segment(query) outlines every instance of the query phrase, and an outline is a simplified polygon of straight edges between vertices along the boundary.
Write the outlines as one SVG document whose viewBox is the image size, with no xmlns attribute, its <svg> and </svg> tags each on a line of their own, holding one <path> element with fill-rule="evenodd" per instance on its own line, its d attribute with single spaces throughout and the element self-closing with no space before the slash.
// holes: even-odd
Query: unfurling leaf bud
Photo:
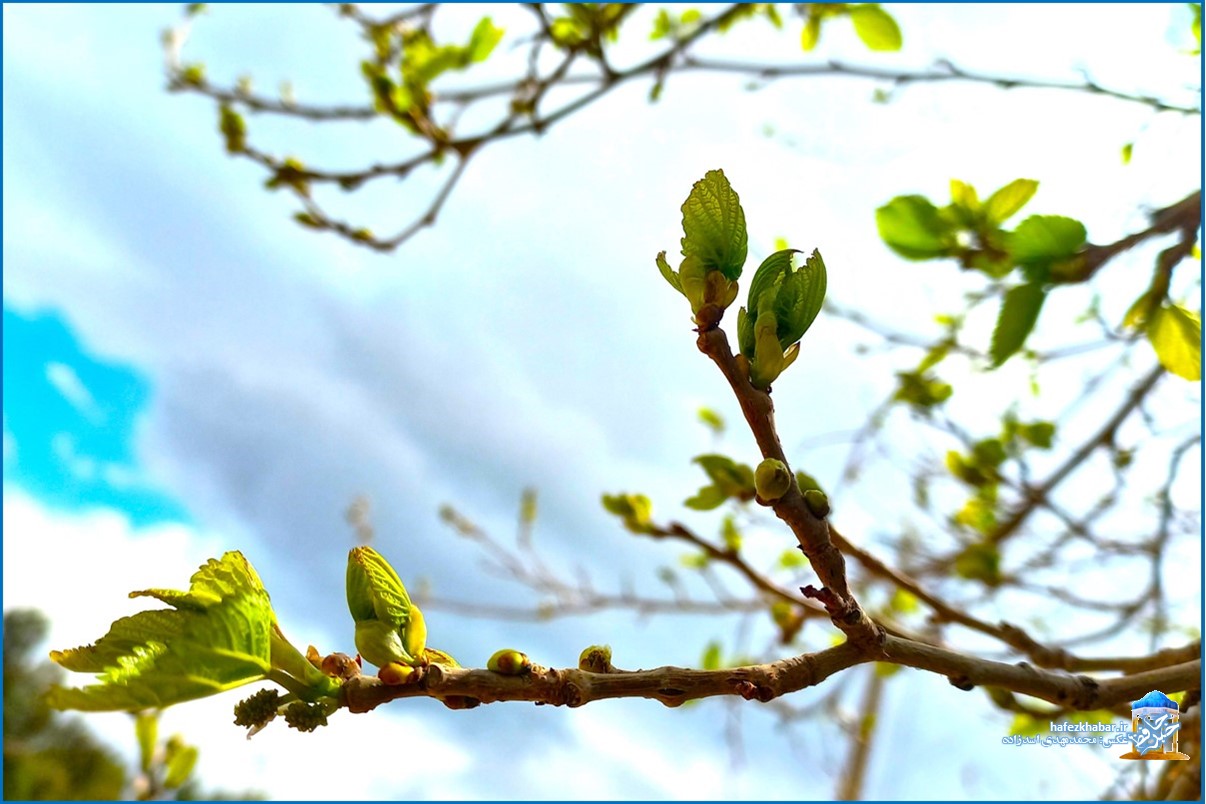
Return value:
<svg viewBox="0 0 1206 804">
<path fill-rule="evenodd" d="M 390 662 L 381 667 L 378 672 L 378 677 L 385 685 L 404 685 L 418 680 L 418 670 L 412 666 L 396 662 Z"/>
<path fill-rule="evenodd" d="M 529 671 L 531 667 L 531 660 L 524 653 L 511 649 L 500 649 L 491 656 L 487 663 L 487 669 L 498 674 L 513 676 L 521 675 Z"/>
<path fill-rule="evenodd" d="M 826 495 L 822 491 L 815 489 L 808 489 L 803 494 L 804 500 L 807 507 L 814 516 L 819 519 L 824 519 L 830 512 L 830 504 Z"/>
<path fill-rule="evenodd" d="M 604 645 L 592 645 L 581 652 L 578 665 L 581 670 L 590 672 L 605 673 L 612 671 L 611 659 L 612 653 L 610 646 Z"/>
<path fill-rule="evenodd" d="M 755 485 L 758 496 L 762 499 L 771 502 L 778 500 L 791 489 L 792 476 L 786 465 L 782 461 L 772 458 L 763 460 L 758 466 L 755 472 Z"/>
</svg>

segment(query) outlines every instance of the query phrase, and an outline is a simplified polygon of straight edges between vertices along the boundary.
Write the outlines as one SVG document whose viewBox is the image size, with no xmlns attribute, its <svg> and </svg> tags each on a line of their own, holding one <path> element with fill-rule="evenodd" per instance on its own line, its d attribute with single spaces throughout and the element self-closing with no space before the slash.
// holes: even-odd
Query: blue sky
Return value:
<svg viewBox="0 0 1206 804">
<path fill-rule="evenodd" d="M 917 191 L 941 199 L 953 175 L 988 190 L 1025 175 L 1042 181 L 1033 212 L 1077 212 L 1096 241 L 1141 227 L 1139 204 L 1175 202 L 1200 170 L 1198 121 L 1077 94 L 911 86 L 888 105 L 871 103 L 873 84 L 849 80 L 784 82 L 746 93 L 739 79 L 675 76 L 658 106 L 646 104 L 647 86 L 626 87 L 537 140 L 515 139 L 479 155 L 437 223 L 393 256 L 377 255 L 297 228 L 287 199 L 260 191 L 257 170 L 222 154 L 210 103 L 164 92 L 158 34 L 179 18 L 176 5 L 4 7 L 4 605 L 38 605 L 51 615 L 56 648 L 95 640 L 113 618 L 137 609 L 127 590 L 182 584 L 200 562 L 227 549 L 243 549 L 261 573 L 294 641 L 348 649 L 351 635 L 342 593 L 344 557 L 353 540 L 342 513 L 357 494 L 371 497 L 378 542 L 409 584 L 423 579 L 441 596 L 517 607 L 534 602 L 520 587 L 482 571 L 480 557 L 438 522 L 439 505 L 451 502 L 497 536 L 510 537 L 522 488 L 541 490 L 536 542 L 558 569 L 584 568 L 599 588 L 664 593 L 655 572 L 684 553 L 627 537 L 597 504 L 602 491 L 642 490 L 658 511 L 713 534 L 718 519 L 681 509 L 703 478 L 688 459 L 713 448 L 752 457 L 752 438 L 735 426 L 716 444 L 694 417 L 701 404 L 741 420 L 715 369 L 696 353 L 683 304 L 654 271 L 653 254 L 678 244 L 679 203 L 704 170 L 722 166 L 743 198 L 756 260 L 779 238 L 826 253 L 832 299 L 907 330 L 927 333 L 933 311 L 953 308 L 972 283 L 943 266 L 902 264 L 876 238 L 872 210 L 894 195 Z M 342 715 L 311 737 L 274 727 L 247 744 L 228 719 L 236 695 L 171 710 L 166 723 L 202 745 L 201 777 L 212 786 L 264 788 L 277 797 L 827 797 L 843 753 L 832 725 L 783 739 L 770 712 L 742 708 L 747 764 L 733 769 L 719 702 L 673 711 L 645 701 L 607 702 L 572 711 L 501 705 L 454 713 L 419 700 L 365 717 Z M 985 72 L 1017 72 L 1023 43 L 1026 73 L 1075 80 L 1083 65 L 1105 86 L 1187 95 L 1198 65 L 1173 47 L 1186 15 L 1181 6 L 910 6 L 897 9 L 907 48 L 899 57 L 866 54 L 849 32 L 827 31 L 816 58 L 923 65 L 939 54 Z M 1088 795 L 1114 771 L 1104 756 L 1069 750 L 1057 760 L 1002 752 L 1003 717 L 937 678 L 908 672 L 889 688 L 882 748 L 873 755 L 868 796 L 949 797 Z M 301 99 L 358 98 L 358 42 L 323 8 L 217 7 L 199 20 L 187 50 L 223 82 L 247 70 L 266 88 L 288 76 Z M 694 665 L 709 638 L 752 651 L 768 624 L 608 615 L 535 624 L 482 620 L 429 612 L 431 642 L 471 664 L 510 644 L 551 665 L 572 665 L 584 645 L 609 641 L 621 666 Z M 807 365 L 775 385 L 788 454 L 813 437 L 856 427 L 891 387 L 899 356 L 853 354 L 860 333 L 822 315 L 805 343 Z M 901 523 L 911 490 L 889 466 L 835 500 L 844 531 L 879 538 Z M 395 147 L 388 127 L 345 128 L 337 137 L 250 117 L 253 137 L 304 148 L 308 161 L 342 164 Z M 383 230 L 417 200 L 388 188 L 347 202 Z M 966 417 L 1026 372 L 1014 365 L 990 376 L 968 373 Z M 356 779 L 298 776 L 296 768 L 348 757 L 353 749 L 378 761 Z M 731 43 L 801 60 L 795 36 L 736 31 Z M 845 452 L 836 446 L 810 448 L 805 468 L 833 487 Z M 959 773 L 933 777 L 927 756 L 981 740 Z M 389 745 L 422 733 L 414 771 L 400 779 Z M 128 717 L 92 716 L 88 722 L 133 753 Z M 1053 407 L 1076 395 L 1080 377 L 1043 376 Z M 750 542 L 770 562 L 784 547 L 771 528 Z M 1196 390 L 1173 396 L 1173 418 L 1200 410 Z M 830 632 L 807 629 L 801 650 L 827 646 Z M 525 18 L 500 7 L 498 22 L 519 28 Z M 1150 273 L 1150 253 L 1135 253 L 1136 276 Z M 1123 143 L 1136 142 L 1131 166 L 1117 158 Z M 42 551 L 65 557 L 49 576 Z M 961 720 L 926 717 L 959 706 Z M 289 36 L 262 35 L 284 19 Z"/>
</svg>

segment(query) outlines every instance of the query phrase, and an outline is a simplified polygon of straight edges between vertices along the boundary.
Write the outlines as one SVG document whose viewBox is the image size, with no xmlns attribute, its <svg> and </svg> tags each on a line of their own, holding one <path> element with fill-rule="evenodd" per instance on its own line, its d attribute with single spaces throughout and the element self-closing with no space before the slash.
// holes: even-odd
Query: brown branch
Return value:
<svg viewBox="0 0 1206 804">
<path fill-rule="evenodd" d="M 576 707 L 597 700 L 640 697 L 657 700 L 672 708 L 690 700 L 723 695 L 738 695 L 748 699 L 766 701 L 817 684 L 837 672 L 866 660 L 863 649 L 847 643 L 813 654 L 804 654 L 769 664 L 714 670 L 698 670 L 675 667 L 663 667 L 651 670 L 598 673 L 581 670 L 532 667 L 532 672 L 519 676 L 506 676 L 486 670 L 429 665 L 417 683 L 391 687 L 370 676 L 357 676 L 343 686 L 343 703 L 353 712 L 366 712 L 393 699 L 415 697 L 436 697 L 459 709 L 466 700 L 488 703 L 502 701 L 526 701 L 541 704 Z"/>
<path fill-rule="evenodd" d="M 1201 109 L 1172 104 L 1151 96 L 1131 94 L 1106 88 L 1088 79 L 1078 83 L 1053 81 L 993 75 L 965 70 L 944 59 L 937 62 L 937 67 L 925 71 L 911 72 L 848 64 L 832 60 L 822 64 L 780 65 L 735 62 L 707 59 L 690 59 L 683 65 L 683 69 L 741 74 L 768 80 L 790 77 L 815 76 L 840 76 L 881 80 L 902 86 L 913 83 L 966 82 L 990 84 L 1003 89 L 1054 89 L 1101 95 L 1123 101 L 1143 104 L 1159 111 L 1170 111 L 1185 114 L 1201 114 Z"/>
<path fill-rule="evenodd" d="M 357 676 L 342 685 L 342 704 L 355 713 L 367 712 L 386 702 L 400 698 L 423 697 L 438 698 L 454 709 L 501 701 L 524 701 L 549 705 L 577 707 L 593 701 L 615 698 L 649 698 L 673 707 L 692 700 L 729 694 L 763 702 L 819 684 L 839 671 L 870 661 L 885 661 L 946 675 L 954 686 L 967 690 L 980 685 L 998 687 L 1035 697 L 1070 709 L 1089 710 L 1104 708 L 1135 699 L 1154 688 L 1174 692 L 1198 687 L 1201 670 L 1201 659 L 1107 680 L 1040 669 L 1024 663 L 1013 665 L 973 657 L 886 634 L 880 642 L 845 643 L 816 653 L 804 654 L 768 664 L 713 670 L 661 667 L 654 670 L 597 672 L 534 666 L 530 672 L 519 676 L 502 675 L 491 671 L 431 664 L 417 672 L 414 683 L 390 686 L 371 676 Z"/>
<path fill-rule="evenodd" d="M 802 589 L 805 596 L 819 600 L 826 608 L 832 621 L 855 643 L 876 642 L 884 633 L 861 608 L 849 589 L 842 554 L 830 539 L 827 522 L 814 516 L 807 506 L 794 478 L 789 491 L 771 505 L 776 515 L 789 526 L 824 586 L 820 591 L 810 586 Z M 716 326 L 723 311 L 715 311 L 711 327 L 699 327 L 697 347 L 715 363 L 731 386 L 764 458 L 773 458 L 788 464 L 775 427 L 773 404 L 769 392 L 754 387 L 732 353 L 725 333 Z"/>
<path fill-rule="evenodd" d="M 1131 389 L 1123 403 L 1111 417 L 1040 484 L 1025 488 L 1025 500 L 1010 516 L 989 534 L 988 541 L 993 544 L 999 544 L 1015 534 L 1034 510 L 1052 493 L 1054 489 L 1088 458 L 1098 448 L 1112 443 L 1117 430 L 1142 402 L 1164 373 L 1164 369 L 1157 364 Z"/>
<path fill-rule="evenodd" d="M 1083 282 L 1095 275 L 1105 264 L 1118 255 L 1153 237 L 1176 232 L 1181 232 L 1181 248 L 1176 250 L 1167 259 L 1162 256 L 1162 260 L 1171 264 L 1162 267 L 1169 272 L 1174 265 L 1189 254 L 1202 218 L 1202 195 L 1199 189 L 1174 204 L 1157 211 L 1152 215 L 1150 227 L 1107 245 L 1089 245 L 1084 248 L 1066 272 L 1060 272 L 1058 279 L 1064 282 Z M 1159 294 L 1156 304 L 1163 298 L 1163 294 Z"/>
</svg>

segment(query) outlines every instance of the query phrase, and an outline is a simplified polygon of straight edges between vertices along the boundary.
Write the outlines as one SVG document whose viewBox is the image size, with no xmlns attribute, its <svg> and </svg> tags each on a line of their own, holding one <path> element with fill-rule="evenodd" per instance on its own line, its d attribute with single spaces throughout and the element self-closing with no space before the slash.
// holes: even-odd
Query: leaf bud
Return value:
<svg viewBox="0 0 1206 804">
<path fill-rule="evenodd" d="M 610 646 L 604 645 L 592 645 L 582 651 L 580 655 L 578 665 L 581 670 L 590 672 L 605 673 L 612 671 L 611 659 L 612 653 Z"/>
<path fill-rule="evenodd" d="M 491 656 L 487 663 L 487 670 L 504 675 L 515 676 L 527 673 L 531 667 L 531 661 L 524 653 L 511 649 L 500 649 Z"/>
<path fill-rule="evenodd" d="M 780 460 L 769 458 L 762 461 L 758 466 L 755 472 L 755 486 L 758 496 L 765 501 L 772 502 L 778 500 L 788 492 L 791 487 L 792 476 L 786 465 Z"/>
<path fill-rule="evenodd" d="M 823 519 L 829 514 L 831 509 L 829 501 L 826 495 L 822 491 L 815 489 L 808 489 L 803 494 L 805 503 L 811 513 L 818 519 Z"/>
</svg>

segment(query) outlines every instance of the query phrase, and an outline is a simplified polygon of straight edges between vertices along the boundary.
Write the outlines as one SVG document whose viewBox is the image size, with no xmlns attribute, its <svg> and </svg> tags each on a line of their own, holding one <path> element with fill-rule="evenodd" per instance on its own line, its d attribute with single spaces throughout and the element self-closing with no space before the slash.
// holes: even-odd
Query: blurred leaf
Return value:
<svg viewBox="0 0 1206 804">
<path fill-rule="evenodd" d="M 723 433 L 725 427 L 725 423 L 723 419 L 717 412 L 710 408 L 706 407 L 701 407 L 698 411 L 698 417 L 700 421 L 717 435 Z"/>
<path fill-rule="evenodd" d="M 177 789 L 187 782 L 195 767 L 198 757 L 198 749 L 193 746 L 184 745 L 177 737 L 169 742 L 166 757 L 166 769 L 164 779 L 164 786 L 169 789 Z"/>
<path fill-rule="evenodd" d="M 742 546 L 742 536 L 736 525 L 732 516 L 726 516 L 723 521 L 722 526 L 722 539 L 727 549 L 733 552 L 738 552 Z"/>
<path fill-rule="evenodd" d="M 139 748 L 140 768 L 144 774 L 149 772 L 154 758 L 154 752 L 158 738 L 158 731 L 159 715 L 157 711 L 139 712 L 135 717 L 135 733 Z"/>
<path fill-rule="evenodd" d="M 682 253 L 684 257 L 694 256 L 701 260 L 706 270 L 718 270 L 729 280 L 738 280 L 747 256 L 748 242 L 745 217 L 738 196 L 721 170 L 711 170 L 706 173 L 704 178 L 696 182 L 682 207 L 683 223 Z"/>
<path fill-rule="evenodd" d="M 651 527 L 652 504 L 648 497 L 640 494 L 622 494 L 612 495 L 604 494 L 601 499 L 605 510 L 622 519 L 625 527 L 630 531 L 636 533 L 648 533 Z"/>
<path fill-rule="evenodd" d="M 729 496 L 714 485 L 710 485 L 701 488 L 697 494 L 684 501 L 684 505 L 689 508 L 696 510 L 711 510 L 717 508 L 727 500 Z"/>
<path fill-rule="evenodd" d="M 1143 330 L 1146 326 L 1152 305 L 1152 292 L 1148 291 L 1140 295 L 1124 315 L 1121 327 L 1135 331 Z"/>
<path fill-rule="evenodd" d="M 803 567 L 808 563 L 807 557 L 797 548 L 791 548 L 784 551 L 780 556 L 778 562 L 778 566 L 784 569 L 791 569 Z"/>
<path fill-rule="evenodd" d="M 897 196 L 876 211 L 876 221 L 879 234 L 886 244 L 899 255 L 912 260 L 924 260 L 951 255 L 955 243 L 951 226 L 928 199 L 918 195 Z"/>
<path fill-rule="evenodd" d="M 1035 215 L 1024 220 L 1012 234 L 1009 245 L 1011 255 L 1020 263 L 1047 261 L 1068 257 L 1075 253 L 1085 244 L 1086 232 L 1084 225 L 1079 221 L 1068 217 L 1053 215 Z"/>
<path fill-rule="evenodd" d="M 684 555 L 680 557 L 680 564 L 685 568 L 695 570 L 703 570 L 709 565 L 710 559 L 708 555 L 703 553 L 694 553 Z"/>
<path fill-rule="evenodd" d="M 713 640 L 707 644 L 701 658 L 701 667 L 705 670 L 715 670 L 720 668 L 722 656 L 722 645 L 717 641 Z"/>
<path fill-rule="evenodd" d="M 522 491 L 520 510 L 520 519 L 522 524 L 530 526 L 535 520 L 537 516 L 537 491 L 532 488 L 526 488 Z"/>
<path fill-rule="evenodd" d="M 1021 348 L 1034 326 L 1041 311 L 1046 292 L 1040 283 L 1028 283 L 1010 289 L 1005 295 L 992 337 L 990 352 L 993 368 L 998 367 Z"/>
<path fill-rule="evenodd" d="M 801 35 L 801 47 L 806 52 L 814 50 L 819 41 L 821 20 L 818 16 L 810 15 L 806 20 L 803 27 Z"/>
<path fill-rule="evenodd" d="M 1181 306 L 1165 304 L 1154 313 L 1148 326 L 1148 336 L 1162 365 L 1170 372 L 1189 381 L 1196 382 L 1201 379 L 1201 341 L 1202 337 L 1200 317 Z"/>
<path fill-rule="evenodd" d="M 899 672 L 903 666 L 887 662 L 875 662 L 875 673 L 882 678 L 888 678 Z"/>
<path fill-rule="evenodd" d="M 1033 196 L 1037 190 L 1039 184 L 1036 180 L 1024 179 L 1017 179 L 994 192 L 985 202 L 983 208 L 986 222 L 993 226 L 998 226 L 1019 211 Z"/>
<path fill-rule="evenodd" d="M 1040 421 L 1029 424 L 1021 425 L 1018 429 L 1018 434 L 1026 441 L 1036 447 L 1043 449 L 1051 448 L 1056 428 L 1054 422 Z"/>
<path fill-rule="evenodd" d="M 1132 161 L 1133 151 L 1134 144 L 1130 142 L 1124 144 L 1121 150 L 1121 158 L 1122 164 L 1127 165 Z"/>
<path fill-rule="evenodd" d="M 899 51 L 902 44 L 901 32 L 894 18 L 876 4 L 865 4 L 851 8 L 850 16 L 857 34 L 867 47 L 874 51 Z"/>
<path fill-rule="evenodd" d="M 889 608 L 894 612 L 903 613 L 907 614 L 917 611 L 919 607 L 918 599 L 910 592 L 901 588 L 896 588 L 889 602 Z"/>
<path fill-rule="evenodd" d="M 1001 579 L 1000 570 L 1000 554 L 996 547 L 990 544 L 971 544 L 959 554 L 955 561 L 955 571 L 960 577 L 971 580 L 979 580 L 991 586 L 998 585 Z"/>
</svg>

